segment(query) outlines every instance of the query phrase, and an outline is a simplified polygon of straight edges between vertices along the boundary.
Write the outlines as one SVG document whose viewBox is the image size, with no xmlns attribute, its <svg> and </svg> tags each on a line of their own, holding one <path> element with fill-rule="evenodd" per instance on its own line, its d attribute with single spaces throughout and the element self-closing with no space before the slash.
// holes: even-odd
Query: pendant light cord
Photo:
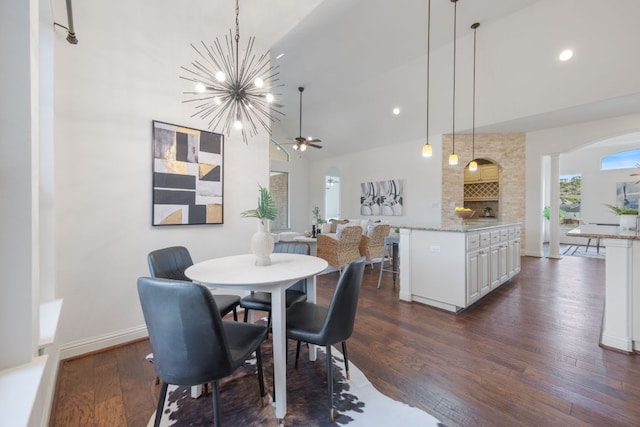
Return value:
<svg viewBox="0 0 640 427">
<path fill-rule="evenodd" d="M 452 154 L 455 154 L 455 104 L 456 84 L 455 80 L 456 74 L 456 24 L 457 0 L 451 0 L 454 4 L 454 14 L 453 37 L 453 96 L 452 133 Z"/>
<path fill-rule="evenodd" d="M 476 97 L 476 31 L 480 24 L 476 22 L 470 26 L 474 31 L 473 56 L 473 85 L 472 108 L 472 160 L 475 160 L 475 119 Z"/>
<path fill-rule="evenodd" d="M 426 93 L 426 144 L 429 144 L 429 109 L 430 87 L 430 28 L 431 4 L 431 0 L 428 0 L 427 11 L 427 56 L 426 60 L 427 64 L 427 70 Z"/>
</svg>

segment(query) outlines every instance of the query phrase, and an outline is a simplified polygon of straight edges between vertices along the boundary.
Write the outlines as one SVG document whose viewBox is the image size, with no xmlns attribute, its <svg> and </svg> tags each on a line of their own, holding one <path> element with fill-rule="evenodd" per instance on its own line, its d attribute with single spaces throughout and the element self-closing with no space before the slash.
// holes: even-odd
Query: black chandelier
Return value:
<svg viewBox="0 0 640 427">
<path fill-rule="evenodd" d="M 209 130 L 218 129 L 229 136 L 231 128 L 241 131 L 244 142 L 247 143 L 247 135 L 254 136 L 258 134 L 258 123 L 271 135 L 271 122 L 278 119 L 273 114 L 285 115 L 277 109 L 283 106 L 274 103 L 273 89 L 284 85 L 274 85 L 278 80 L 277 66 L 271 66 L 270 50 L 258 57 L 252 53 L 255 37 L 250 36 L 241 60 L 239 45 L 239 4 L 236 0 L 236 30 L 234 38 L 230 29 L 223 42 L 217 37 L 212 47 L 202 42 L 200 48 L 190 44 L 200 58 L 193 61 L 190 68 L 180 67 L 189 74 L 180 77 L 195 84 L 195 90 L 183 92 L 193 98 L 182 102 L 194 102 L 196 111 L 191 117 L 198 116 L 203 119 L 207 119 Z"/>
</svg>

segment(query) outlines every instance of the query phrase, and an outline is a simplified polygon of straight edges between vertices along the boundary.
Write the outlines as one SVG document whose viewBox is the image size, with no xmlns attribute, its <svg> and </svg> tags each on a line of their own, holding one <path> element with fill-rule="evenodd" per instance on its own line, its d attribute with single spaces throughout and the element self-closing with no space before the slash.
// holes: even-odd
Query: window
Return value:
<svg viewBox="0 0 640 427">
<path fill-rule="evenodd" d="M 624 151 L 613 154 L 602 158 L 601 163 L 601 170 L 611 170 L 631 168 L 637 168 L 640 163 L 640 149 L 634 149 L 632 150 Z"/>
<path fill-rule="evenodd" d="M 276 231 L 285 230 L 289 229 L 289 211 L 288 194 L 289 190 L 288 185 L 288 172 L 271 171 L 270 176 L 269 190 L 278 210 L 278 214 L 275 220 L 271 224 L 271 230 Z"/>
<path fill-rule="evenodd" d="M 561 212 L 561 224 L 579 224 L 581 216 L 581 174 L 574 174 L 572 175 L 560 175 L 560 210 L 564 212 L 564 216 Z"/>
</svg>

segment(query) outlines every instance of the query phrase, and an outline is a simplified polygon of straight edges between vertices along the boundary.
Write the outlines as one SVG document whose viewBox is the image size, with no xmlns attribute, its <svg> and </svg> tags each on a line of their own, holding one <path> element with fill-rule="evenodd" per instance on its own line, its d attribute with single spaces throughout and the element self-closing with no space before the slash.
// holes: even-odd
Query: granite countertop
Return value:
<svg viewBox="0 0 640 427">
<path fill-rule="evenodd" d="M 637 230 L 622 230 L 619 226 L 607 225 L 585 224 L 577 228 L 571 230 L 566 233 L 568 236 L 577 237 L 600 238 L 621 239 L 640 240 Z"/>
<path fill-rule="evenodd" d="M 462 223 L 457 223 L 437 224 L 421 226 L 399 226 L 397 227 L 412 230 L 427 231 L 464 232 L 486 230 L 508 226 L 520 226 L 520 223 L 495 223 L 473 222 L 464 222 Z"/>
</svg>

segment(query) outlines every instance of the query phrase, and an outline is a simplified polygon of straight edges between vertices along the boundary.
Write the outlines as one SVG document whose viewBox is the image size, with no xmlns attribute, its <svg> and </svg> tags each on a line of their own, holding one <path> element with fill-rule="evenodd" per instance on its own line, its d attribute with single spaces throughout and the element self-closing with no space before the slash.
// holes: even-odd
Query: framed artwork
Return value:
<svg viewBox="0 0 640 427">
<path fill-rule="evenodd" d="M 153 199 L 152 226 L 172 225 L 223 224 L 223 175 L 224 135 L 156 121 L 153 121 Z"/>
<path fill-rule="evenodd" d="M 616 185 L 616 205 L 619 207 L 623 207 L 629 209 L 638 209 L 639 205 L 640 193 L 640 183 L 632 182 L 617 182 Z"/>
<path fill-rule="evenodd" d="M 398 216 L 403 215 L 403 187 L 402 180 L 397 179 L 395 180 L 389 180 L 361 183 L 360 207 L 361 215 L 366 216 Z"/>
</svg>

